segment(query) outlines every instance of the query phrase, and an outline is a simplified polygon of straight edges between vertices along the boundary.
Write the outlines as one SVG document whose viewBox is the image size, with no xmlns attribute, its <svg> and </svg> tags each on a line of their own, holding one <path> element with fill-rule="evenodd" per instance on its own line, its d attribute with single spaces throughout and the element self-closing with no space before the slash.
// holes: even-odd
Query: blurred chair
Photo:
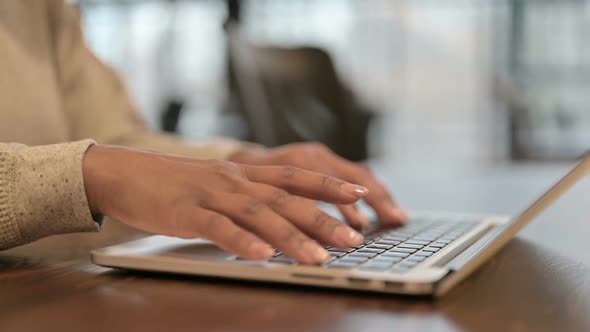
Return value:
<svg viewBox="0 0 590 332">
<path fill-rule="evenodd" d="M 251 131 L 250 140 L 271 147 L 294 142 L 311 141 L 321 142 L 346 159 L 357 161 L 367 158 L 367 137 L 369 124 L 373 113 L 359 106 L 351 93 L 338 78 L 332 61 L 329 55 L 321 49 L 310 47 L 289 48 L 257 46 L 243 38 L 238 27 L 231 23 L 226 25 L 228 40 L 229 82 L 231 91 L 237 102 L 237 108 L 246 120 Z"/>
<path fill-rule="evenodd" d="M 161 113 L 160 121 L 161 125 L 161 129 L 166 132 L 178 132 L 178 126 L 182 111 L 184 107 L 185 101 L 179 98 L 169 98 L 166 102 Z"/>
</svg>

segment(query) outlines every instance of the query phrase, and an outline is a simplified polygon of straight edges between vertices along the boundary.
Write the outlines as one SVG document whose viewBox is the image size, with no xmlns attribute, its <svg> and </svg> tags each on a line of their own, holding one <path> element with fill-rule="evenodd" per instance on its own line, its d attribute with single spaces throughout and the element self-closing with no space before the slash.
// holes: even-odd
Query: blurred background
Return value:
<svg viewBox="0 0 590 332">
<path fill-rule="evenodd" d="M 75 2 L 79 6 L 88 43 L 100 58 L 115 68 L 124 79 L 139 109 L 151 127 L 176 132 L 192 140 L 222 135 L 274 146 L 295 141 L 321 141 L 350 160 L 376 159 L 456 164 L 538 160 L 567 160 L 576 158 L 590 146 L 590 0 L 506 0 L 484 1 L 460 0 L 292 0 L 288 1 L 266 0 L 80 0 Z"/>
</svg>

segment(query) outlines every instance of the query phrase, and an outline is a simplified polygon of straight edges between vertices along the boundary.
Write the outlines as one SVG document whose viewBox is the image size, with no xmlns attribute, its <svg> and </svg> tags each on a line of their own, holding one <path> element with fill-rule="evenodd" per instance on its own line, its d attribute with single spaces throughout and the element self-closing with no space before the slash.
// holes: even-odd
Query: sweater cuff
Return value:
<svg viewBox="0 0 590 332">
<path fill-rule="evenodd" d="M 9 149 L 0 149 L 0 250 L 11 247 L 15 243 L 20 242 L 20 232 L 16 222 L 15 211 L 15 206 L 13 196 L 15 189 L 14 181 L 15 165 L 15 159 Z"/>
<path fill-rule="evenodd" d="M 15 245 L 27 243 L 49 235 L 75 232 L 98 231 L 100 225 L 94 220 L 88 205 L 82 170 L 82 160 L 85 153 L 90 146 L 95 143 L 91 139 L 77 142 L 35 147 L 22 146 L 15 155 L 15 160 L 12 177 L 15 185 L 13 195 L 15 210 L 15 215 L 20 237 Z"/>
</svg>

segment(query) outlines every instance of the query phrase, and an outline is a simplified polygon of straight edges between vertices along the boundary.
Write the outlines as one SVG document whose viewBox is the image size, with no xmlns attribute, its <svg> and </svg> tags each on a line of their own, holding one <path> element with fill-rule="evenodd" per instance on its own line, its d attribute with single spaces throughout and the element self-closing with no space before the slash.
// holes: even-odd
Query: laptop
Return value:
<svg viewBox="0 0 590 332">
<path fill-rule="evenodd" d="M 590 154 L 587 154 L 573 169 L 517 217 L 474 215 L 439 213 L 420 213 L 410 214 L 410 222 L 405 226 L 394 228 L 373 227 L 365 232 L 365 241 L 362 245 L 345 249 L 325 247 L 331 254 L 331 259 L 319 266 L 302 265 L 278 251 L 270 260 L 259 261 L 245 260 L 222 251 L 210 242 L 200 239 L 181 239 L 163 236 L 151 236 L 135 241 L 96 250 L 91 253 L 92 262 L 102 266 L 125 269 L 214 277 L 315 286 L 386 293 L 441 297 L 496 253 L 525 226 L 583 177 L 590 172 Z"/>
</svg>

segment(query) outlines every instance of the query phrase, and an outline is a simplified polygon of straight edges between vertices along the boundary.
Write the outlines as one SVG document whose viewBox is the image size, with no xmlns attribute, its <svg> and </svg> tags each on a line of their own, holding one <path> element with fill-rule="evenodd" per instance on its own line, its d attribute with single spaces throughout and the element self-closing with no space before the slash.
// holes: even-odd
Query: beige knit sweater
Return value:
<svg viewBox="0 0 590 332">
<path fill-rule="evenodd" d="M 204 158 L 225 158 L 236 149 L 239 143 L 229 140 L 217 140 L 198 145 L 185 143 L 174 137 L 150 132 L 144 125 L 135 111 L 119 78 L 90 52 L 84 44 L 77 12 L 59 0 L 0 0 L 0 229 L 0 250 L 20 245 L 52 234 L 98 230 L 98 224 L 91 218 L 85 193 L 81 164 L 84 153 L 93 142 L 141 147 Z"/>
</svg>

